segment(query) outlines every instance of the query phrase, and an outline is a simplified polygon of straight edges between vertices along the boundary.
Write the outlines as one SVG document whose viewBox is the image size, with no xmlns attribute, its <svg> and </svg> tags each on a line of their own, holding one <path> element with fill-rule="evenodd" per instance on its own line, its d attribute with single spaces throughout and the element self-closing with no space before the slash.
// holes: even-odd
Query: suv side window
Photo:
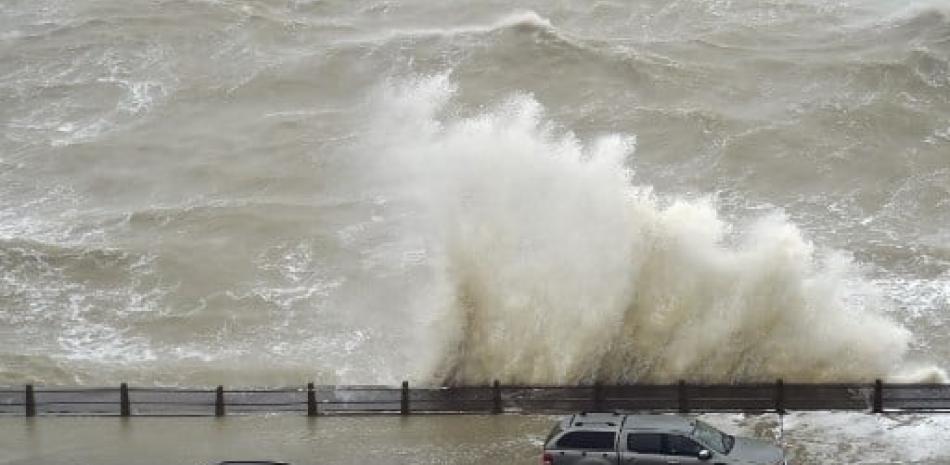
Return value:
<svg viewBox="0 0 950 465">
<path fill-rule="evenodd" d="M 643 433 L 630 433 L 627 437 L 627 449 L 630 451 L 643 454 L 654 454 L 656 455 L 663 454 L 662 439 L 663 434 Z"/>
<path fill-rule="evenodd" d="M 668 455 L 687 456 L 696 457 L 701 450 L 705 449 L 705 448 L 691 439 L 680 435 L 666 435 L 666 449 L 665 453 Z"/>
<path fill-rule="evenodd" d="M 608 450 L 614 450 L 615 444 L 615 433 L 602 431 L 575 431 L 564 435 L 557 441 L 557 448 L 562 449 Z"/>
</svg>

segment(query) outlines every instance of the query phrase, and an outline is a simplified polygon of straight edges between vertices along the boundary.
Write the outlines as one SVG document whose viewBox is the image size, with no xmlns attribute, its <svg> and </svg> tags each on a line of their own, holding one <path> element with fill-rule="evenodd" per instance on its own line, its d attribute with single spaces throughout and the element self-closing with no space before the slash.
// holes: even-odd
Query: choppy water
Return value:
<svg viewBox="0 0 950 465">
<path fill-rule="evenodd" d="M 0 11 L 0 383 L 297 384 L 309 379 L 328 383 L 455 382 L 703 379 L 936 379 L 950 364 L 950 8 L 942 1 L 595 2 L 261 1 L 6 0 Z"/>
</svg>

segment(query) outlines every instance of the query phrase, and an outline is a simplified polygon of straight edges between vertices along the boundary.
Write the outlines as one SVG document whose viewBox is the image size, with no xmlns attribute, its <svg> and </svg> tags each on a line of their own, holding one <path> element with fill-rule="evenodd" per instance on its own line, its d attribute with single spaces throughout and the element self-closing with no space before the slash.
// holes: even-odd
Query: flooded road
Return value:
<svg viewBox="0 0 950 465">
<path fill-rule="evenodd" d="M 6 465 L 45 464 L 53 465 L 68 464 L 209 464 L 224 460 L 257 459 L 285 460 L 295 464 L 465 464 L 490 463 L 536 464 L 541 441 L 553 422 L 549 417 L 490 416 L 309 418 L 293 416 L 232 417 L 221 420 L 205 418 L 133 418 L 126 421 L 116 418 L 40 418 L 30 422 L 24 419 L 0 419 L 0 462 Z"/>
<path fill-rule="evenodd" d="M 365 417 L 340 417 L 258 416 L 215 418 L 66 418 L 0 418 L 0 465 L 59 465 L 212 464 L 222 460 L 257 459 L 284 460 L 296 465 L 495 464 L 536 465 L 542 442 L 558 417 L 548 416 L 457 416 Z M 784 439 L 795 464 L 859 463 L 864 464 L 950 464 L 950 415 L 918 416 L 875 416 L 863 414 L 795 413 L 784 418 Z M 730 433 L 776 440 L 780 430 L 776 415 L 721 415 L 703 415 L 703 419 Z"/>
</svg>

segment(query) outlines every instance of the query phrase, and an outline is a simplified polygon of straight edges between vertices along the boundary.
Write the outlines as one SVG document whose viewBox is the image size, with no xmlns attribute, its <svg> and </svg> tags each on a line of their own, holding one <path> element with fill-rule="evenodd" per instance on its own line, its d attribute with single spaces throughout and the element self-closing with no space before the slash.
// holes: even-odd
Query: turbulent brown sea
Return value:
<svg viewBox="0 0 950 465">
<path fill-rule="evenodd" d="M 950 361 L 950 5 L 941 1 L 770 0 L 489 2 L 244 0 L 5 0 L 0 3 L 0 384 L 287 385 L 313 380 L 323 383 L 438 383 L 700 380 L 942 380 Z"/>
</svg>

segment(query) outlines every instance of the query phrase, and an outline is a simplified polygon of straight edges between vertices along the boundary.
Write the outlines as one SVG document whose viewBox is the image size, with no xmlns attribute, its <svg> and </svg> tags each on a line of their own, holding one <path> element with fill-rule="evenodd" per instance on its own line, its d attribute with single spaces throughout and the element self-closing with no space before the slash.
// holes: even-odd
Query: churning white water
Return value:
<svg viewBox="0 0 950 465">
<path fill-rule="evenodd" d="M 575 383 L 583 381 L 666 381 L 685 378 L 709 381 L 771 380 L 780 377 L 801 380 L 856 380 L 901 375 L 911 334 L 884 314 L 872 290 L 850 258 L 834 250 L 817 250 L 785 216 L 773 212 L 737 225 L 720 218 L 713 198 L 662 197 L 633 181 L 635 137 L 623 134 L 605 134 L 586 142 L 546 120 L 542 106 L 529 95 L 514 95 L 480 113 L 462 118 L 449 110 L 455 87 L 446 75 L 398 83 L 381 92 L 370 138 L 378 144 L 378 169 L 396 178 L 392 191 L 414 210 L 410 232 L 425 237 L 434 281 L 428 292 L 438 296 L 418 308 L 430 322 L 420 327 L 419 357 L 429 361 L 423 373 L 451 383 L 486 383 L 496 378 L 509 383 Z M 855 292 L 870 293 L 860 306 L 848 305 L 848 298 Z M 945 379 L 935 367 L 913 375 L 929 379 Z"/>
</svg>

